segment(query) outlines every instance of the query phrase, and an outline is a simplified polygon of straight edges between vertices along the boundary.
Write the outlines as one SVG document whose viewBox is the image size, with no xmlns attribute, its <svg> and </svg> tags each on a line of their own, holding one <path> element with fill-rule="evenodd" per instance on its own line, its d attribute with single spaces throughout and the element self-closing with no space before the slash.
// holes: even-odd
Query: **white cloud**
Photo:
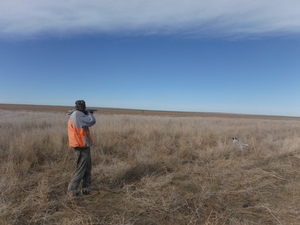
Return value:
<svg viewBox="0 0 300 225">
<path fill-rule="evenodd" d="M 174 34 L 198 36 L 223 36 L 236 37 L 240 36 L 253 37 L 265 35 L 298 35 L 300 32 L 300 0 L 294 0 L 184 0 L 85 0 L 50 0 L 2 0 L 0 3 L 0 36 L 5 37 L 13 36 L 20 37 L 33 37 L 47 34 L 56 35 L 66 35 L 92 33 L 122 33 L 143 35 L 154 34 Z"/>
</svg>

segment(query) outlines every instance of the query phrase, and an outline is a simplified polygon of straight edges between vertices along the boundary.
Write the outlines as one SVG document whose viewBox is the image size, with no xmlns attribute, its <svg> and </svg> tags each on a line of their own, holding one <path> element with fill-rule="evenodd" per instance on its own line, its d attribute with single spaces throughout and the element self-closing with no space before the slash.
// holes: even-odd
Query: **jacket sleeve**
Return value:
<svg viewBox="0 0 300 225">
<path fill-rule="evenodd" d="M 80 118 L 81 126 L 83 127 L 87 126 L 85 127 L 90 127 L 94 125 L 96 122 L 96 120 L 94 116 L 92 116 L 94 115 L 89 113 L 88 115 L 87 115 L 83 113 L 81 115 L 80 113 Z"/>
</svg>

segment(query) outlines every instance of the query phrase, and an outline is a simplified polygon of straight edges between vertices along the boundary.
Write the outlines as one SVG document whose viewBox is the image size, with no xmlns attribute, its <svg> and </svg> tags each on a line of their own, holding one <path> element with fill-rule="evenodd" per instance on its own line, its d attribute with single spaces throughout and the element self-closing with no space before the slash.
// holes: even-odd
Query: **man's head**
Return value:
<svg viewBox="0 0 300 225">
<path fill-rule="evenodd" d="M 83 111 L 83 113 L 86 109 L 86 105 L 84 100 L 77 100 L 75 103 L 75 109 L 81 111 Z"/>
</svg>

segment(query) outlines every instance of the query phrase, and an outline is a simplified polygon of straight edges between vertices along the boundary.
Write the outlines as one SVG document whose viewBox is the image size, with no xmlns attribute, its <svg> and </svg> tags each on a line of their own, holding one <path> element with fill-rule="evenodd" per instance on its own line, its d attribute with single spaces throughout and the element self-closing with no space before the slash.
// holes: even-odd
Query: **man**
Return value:
<svg viewBox="0 0 300 225">
<path fill-rule="evenodd" d="M 92 167 L 90 151 L 90 146 L 92 146 L 92 139 L 91 139 L 89 127 L 93 126 L 96 122 L 96 121 L 93 115 L 93 111 L 86 110 L 86 105 L 84 100 L 77 100 L 75 103 L 75 110 L 69 110 L 68 115 L 68 129 L 69 147 L 74 149 L 77 160 L 76 168 L 68 187 L 67 195 L 72 199 L 76 197 L 78 194 L 77 188 L 82 180 L 82 194 L 87 195 L 90 193 L 91 185 L 91 173 Z"/>
</svg>

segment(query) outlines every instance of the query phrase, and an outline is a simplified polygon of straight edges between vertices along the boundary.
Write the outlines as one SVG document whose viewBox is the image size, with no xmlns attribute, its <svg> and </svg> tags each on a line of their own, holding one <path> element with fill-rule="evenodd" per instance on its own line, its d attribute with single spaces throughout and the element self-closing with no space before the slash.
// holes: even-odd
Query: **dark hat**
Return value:
<svg viewBox="0 0 300 225">
<path fill-rule="evenodd" d="M 86 107 L 85 101 L 83 100 L 77 100 L 75 103 L 75 109 L 82 111 L 85 111 Z"/>
</svg>

